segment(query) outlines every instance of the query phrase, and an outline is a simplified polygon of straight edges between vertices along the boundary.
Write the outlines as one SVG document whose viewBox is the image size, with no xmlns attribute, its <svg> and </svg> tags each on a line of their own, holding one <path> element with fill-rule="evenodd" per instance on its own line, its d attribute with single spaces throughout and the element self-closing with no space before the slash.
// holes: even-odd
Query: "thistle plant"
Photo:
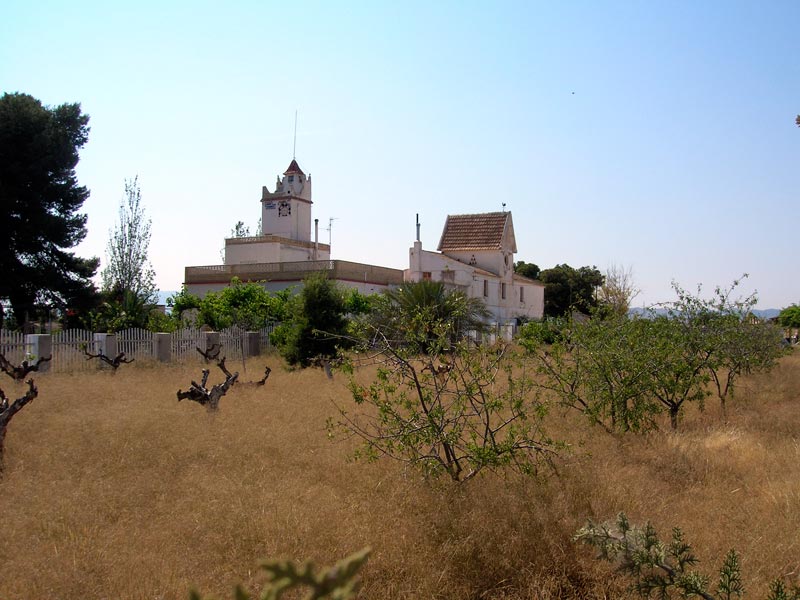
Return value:
<svg viewBox="0 0 800 600">
<path fill-rule="evenodd" d="M 261 566 L 267 574 L 268 581 L 258 598 L 260 600 L 280 600 L 288 590 L 298 588 L 309 589 L 303 600 L 351 600 L 355 598 L 360 587 L 360 580 L 357 576 L 360 569 L 366 562 L 371 551 L 368 547 L 339 561 L 331 567 L 317 571 L 313 563 L 309 562 L 298 565 L 292 561 L 282 560 L 265 561 Z M 235 600 L 249 600 L 254 599 L 238 585 L 235 591 Z M 190 600 L 202 600 L 202 597 L 194 590 L 190 595 Z"/>
<path fill-rule="evenodd" d="M 720 567 L 715 587 L 712 591 L 712 578 L 693 569 L 699 561 L 679 527 L 673 528 L 670 542 L 661 541 L 654 527 L 649 522 L 642 526 L 631 525 L 624 513 L 620 513 L 616 521 L 597 524 L 590 521 L 576 533 L 574 540 L 590 545 L 598 550 L 598 557 L 618 564 L 621 571 L 635 579 L 631 588 L 647 599 L 652 596 L 662 599 L 699 597 L 708 600 L 731 600 L 744 597 L 745 591 L 742 581 L 739 555 L 732 548 L 725 556 Z M 776 580 L 771 583 L 767 600 L 800 600 L 800 587 L 787 588 L 782 581 Z"/>
</svg>

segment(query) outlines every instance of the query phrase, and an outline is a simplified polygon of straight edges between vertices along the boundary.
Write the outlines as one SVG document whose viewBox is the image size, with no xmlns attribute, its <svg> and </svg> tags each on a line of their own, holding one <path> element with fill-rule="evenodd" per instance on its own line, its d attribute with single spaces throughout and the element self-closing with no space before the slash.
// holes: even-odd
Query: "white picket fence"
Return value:
<svg viewBox="0 0 800 600">
<path fill-rule="evenodd" d="M 86 353 L 96 354 L 98 349 L 93 332 L 73 329 L 60 331 L 52 334 L 52 359 L 50 370 L 60 372 L 92 370 L 97 369 L 97 361 L 88 360 Z M 198 328 L 185 328 L 170 334 L 171 360 L 175 362 L 191 362 L 203 360 L 196 348 L 204 348 L 206 333 Z M 132 358 L 140 362 L 153 359 L 154 343 L 154 332 L 136 328 L 120 331 L 116 333 L 118 351 L 124 352 L 127 358 Z M 11 363 L 20 364 L 23 360 L 40 358 L 29 354 L 31 350 L 24 333 L 0 329 L 0 351 Z M 236 326 L 220 331 L 221 355 L 231 360 L 241 360 L 246 330 Z M 269 336 L 273 329 L 273 325 L 258 330 L 259 345 L 262 352 L 271 348 Z"/>
<path fill-rule="evenodd" d="M 17 332 L 0 329 L 0 352 L 11 362 L 18 365 L 21 361 L 25 359 L 26 347 L 25 334 Z"/>
</svg>

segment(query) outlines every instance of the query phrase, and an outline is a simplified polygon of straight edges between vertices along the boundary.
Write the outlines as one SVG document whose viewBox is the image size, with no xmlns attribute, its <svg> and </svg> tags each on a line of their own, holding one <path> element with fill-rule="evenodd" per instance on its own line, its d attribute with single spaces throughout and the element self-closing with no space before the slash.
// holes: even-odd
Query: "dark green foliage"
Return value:
<svg viewBox="0 0 800 600">
<path fill-rule="evenodd" d="M 653 322 L 643 320 L 629 320 L 619 317 L 611 317 L 603 320 L 595 318 L 583 323 L 575 321 L 564 322 L 559 330 L 559 336 L 551 343 L 546 336 L 530 334 L 525 326 L 520 342 L 534 358 L 539 375 L 537 383 L 564 405 L 582 412 L 594 423 L 604 426 L 608 431 L 647 431 L 655 426 L 654 417 L 661 409 L 652 392 L 656 373 L 655 360 L 642 353 L 651 351 Z"/>
<path fill-rule="evenodd" d="M 171 310 L 171 318 L 179 323 L 184 323 L 184 311 L 199 309 L 201 305 L 201 299 L 195 295 L 190 293 L 184 286 L 180 291 L 167 298 L 166 303 L 167 307 Z"/>
<path fill-rule="evenodd" d="M 708 600 L 731 600 L 744 597 L 745 592 L 741 578 L 741 568 L 738 554 L 732 549 L 727 553 L 720 567 L 715 592 L 710 589 L 711 578 L 692 569 L 699 561 L 678 527 L 673 528 L 671 540 L 667 542 L 661 540 L 649 522 L 642 526 L 632 526 L 624 513 L 620 513 L 615 523 L 596 524 L 590 521 L 576 533 L 574 539 L 598 549 L 598 557 L 619 565 L 620 570 L 633 578 L 632 588 L 643 597 L 656 597 L 661 599 L 698 597 Z M 771 585 L 767 600 L 800 600 L 800 592 L 796 587 L 788 591 L 782 581 L 776 579 Z"/>
<path fill-rule="evenodd" d="M 111 291 L 101 293 L 101 302 L 97 308 L 91 311 L 83 320 L 85 327 L 92 331 L 99 332 L 113 332 L 131 328 L 147 328 L 150 320 L 150 313 L 156 310 L 155 305 L 132 292 L 128 291 L 109 290 Z"/>
<path fill-rule="evenodd" d="M 800 305 L 794 304 L 782 309 L 778 317 L 778 322 L 782 327 L 800 329 Z"/>
<path fill-rule="evenodd" d="M 361 294 L 357 289 L 353 288 L 345 293 L 345 307 L 348 314 L 354 316 L 369 314 L 374 309 L 378 296 L 377 294 L 367 295 Z"/>
<path fill-rule="evenodd" d="M 533 263 L 527 263 L 523 261 L 519 261 L 514 263 L 514 269 L 515 273 L 527 278 L 532 279 L 538 279 L 541 272 L 539 266 Z"/>
<path fill-rule="evenodd" d="M 709 382 L 714 381 L 721 403 L 732 394 L 738 375 L 770 370 L 782 354 L 779 334 L 772 325 L 753 319 L 749 310 L 756 299 L 732 300 L 730 295 L 737 282 L 729 289 L 718 289 L 710 301 L 674 286 L 679 299 L 670 304 L 666 314 L 652 313 L 646 318 L 630 318 L 611 312 L 603 318 L 594 317 L 585 322 L 573 321 L 561 326 L 557 336 L 551 332 L 547 324 L 530 324 L 523 327 L 520 342 L 535 359 L 539 373 L 539 385 L 565 405 L 583 412 L 592 422 L 602 425 L 610 431 L 646 431 L 656 426 L 654 418 L 659 412 L 667 412 L 672 428 L 677 428 L 681 412 L 687 403 L 697 403 L 701 408 L 709 392 Z"/>
<path fill-rule="evenodd" d="M 317 573 L 314 564 L 309 562 L 298 565 L 290 561 L 266 561 L 261 566 L 267 575 L 268 581 L 258 598 L 262 600 L 280 600 L 286 591 L 297 588 L 308 588 L 308 592 L 303 598 L 307 600 L 351 600 L 355 598 L 360 587 L 358 573 L 366 562 L 371 552 L 368 547 Z M 251 596 L 240 587 L 236 587 L 235 600 L 251 600 Z M 201 600 L 201 596 L 193 591 L 190 595 L 190 600 Z"/>
<path fill-rule="evenodd" d="M 318 359 L 330 359 L 336 355 L 340 346 L 347 345 L 347 306 L 344 292 L 323 273 L 310 275 L 304 280 L 301 292 L 290 304 L 287 316 L 271 336 L 272 343 L 277 346 L 282 357 L 292 366 L 308 367 Z"/>
<path fill-rule="evenodd" d="M 386 292 L 376 300 L 374 309 L 366 321 L 369 331 L 377 331 L 394 345 L 406 345 L 413 352 L 427 353 L 436 351 L 436 345 L 452 343 L 464 337 L 471 330 L 482 331 L 490 315 L 481 299 L 469 297 L 462 292 L 447 289 L 442 282 L 421 281 L 414 283 L 406 283 L 399 288 Z"/>
<path fill-rule="evenodd" d="M 567 315 L 574 309 L 587 314 L 591 313 L 597 306 L 597 291 L 604 282 L 604 275 L 595 267 L 585 266 L 575 269 L 566 264 L 562 264 L 540 272 L 539 279 L 545 284 L 544 297 L 544 316 L 549 317 L 559 317 Z"/>
<path fill-rule="evenodd" d="M 484 470 L 512 469 L 525 474 L 537 474 L 542 466 L 550 466 L 563 444 L 556 443 L 544 433 L 543 422 L 549 408 L 536 398 L 534 385 L 521 357 L 509 346 L 473 346 L 464 341 L 453 344 L 432 344 L 440 350 L 424 355 L 415 355 L 408 347 L 396 346 L 377 331 L 372 343 L 359 349 L 353 359 L 359 367 L 374 362 L 379 365 L 376 381 L 366 386 L 352 377 L 349 386 L 357 409 L 351 411 L 339 406 L 340 418 L 337 423 L 329 422 L 329 432 L 343 430 L 347 436 L 355 435 L 363 441 L 355 457 L 372 460 L 385 456 L 414 465 L 430 476 L 445 475 L 456 482 L 469 480 Z M 354 365 L 344 365 L 349 371 Z"/>
<path fill-rule="evenodd" d="M 65 104 L 52 108 L 43 106 L 38 100 L 26 94 L 4 94 L 0 100 L 0 245 L 0 300 L 8 300 L 19 325 L 34 315 L 36 304 L 46 304 L 66 309 L 72 305 L 73 299 L 90 295 L 95 286 L 88 280 L 96 273 L 99 262 L 97 258 L 83 259 L 66 250 L 77 245 L 86 236 L 86 216 L 77 212 L 89 196 L 89 189 L 78 185 L 75 170 L 79 158 L 78 153 L 88 140 L 88 116 L 81 113 L 80 104 Z"/>
<path fill-rule="evenodd" d="M 199 308 L 196 325 L 206 325 L 218 331 L 234 325 L 247 329 L 259 329 L 273 322 L 285 319 L 287 315 L 287 306 L 290 302 L 291 292 L 287 290 L 271 294 L 262 285 L 252 282 L 244 283 L 234 278 L 228 286 L 219 292 L 210 292 L 200 301 L 196 296 L 183 292 L 173 298 L 173 313 L 179 306 L 181 311 L 191 308 Z"/>
<path fill-rule="evenodd" d="M 562 339 L 562 332 L 569 324 L 568 319 L 558 318 L 546 318 L 541 321 L 525 323 L 520 329 L 518 340 L 524 347 L 531 348 L 539 344 L 552 344 Z"/>
</svg>

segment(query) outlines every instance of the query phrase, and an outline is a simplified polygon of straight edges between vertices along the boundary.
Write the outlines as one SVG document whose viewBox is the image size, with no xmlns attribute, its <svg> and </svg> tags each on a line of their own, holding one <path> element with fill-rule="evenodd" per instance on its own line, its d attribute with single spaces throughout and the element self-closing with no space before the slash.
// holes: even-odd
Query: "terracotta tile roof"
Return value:
<svg viewBox="0 0 800 600">
<path fill-rule="evenodd" d="M 298 164 L 294 158 L 287 169 L 284 173 L 284 175 L 289 174 L 300 173 L 298 174 L 304 175 L 303 171 L 300 168 Z"/>
<path fill-rule="evenodd" d="M 443 252 L 461 250 L 491 250 L 500 249 L 508 220 L 510 216 L 510 212 L 495 212 L 491 213 L 457 215 L 448 215 L 437 250 Z"/>
<path fill-rule="evenodd" d="M 544 287 L 544 283 L 538 280 L 531 279 L 520 275 L 514 272 L 513 276 L 513 280 L 521 283 L 538 285 L 539 286 Z"/>
</svg>

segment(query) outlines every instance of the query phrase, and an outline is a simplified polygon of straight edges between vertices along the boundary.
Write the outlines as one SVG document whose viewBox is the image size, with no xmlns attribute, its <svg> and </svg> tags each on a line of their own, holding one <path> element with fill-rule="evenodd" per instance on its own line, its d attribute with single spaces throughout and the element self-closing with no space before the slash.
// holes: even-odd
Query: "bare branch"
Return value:
<svg viewBox="0 0 800 600">
<path fill-rule="evenodd" d="M 125 352 L 119 352 L 115 358 L 111 359 L 106 356 L 101 352 L 97 354 L 92 354 L 84 347 L 84 353 L 87 357 L 87 360 L 97 358 L 109 365 L 116 371 L 121 364 L 128 364 L 134 362 L 135 359 L 125 359 Z"/>
<path fill-rule="evenodd" d="M 28 385 L 28 390 L 25 395 L 10 403 L 4 392 L 0 388 L 0 473 L 2 473 L 3 465 L 4 441 L 8 424 L 13 416 L 23 408 L 27 404 L 39 395 L 32 379 L 25 381 Z"/>
<path fill-rule="evenodd" d="M 28 360 L 23 360 L 19 366 L 12 365 L 2 353 L 0 353 L 0 369 L 16 381 L 23 381 L 30 372 L 35 372 L 39 370 L 39 366 L 43 363 L 52 360 L 52 355 L 40 358 L 33 364 L 29 364 Z"/>
</svg>

